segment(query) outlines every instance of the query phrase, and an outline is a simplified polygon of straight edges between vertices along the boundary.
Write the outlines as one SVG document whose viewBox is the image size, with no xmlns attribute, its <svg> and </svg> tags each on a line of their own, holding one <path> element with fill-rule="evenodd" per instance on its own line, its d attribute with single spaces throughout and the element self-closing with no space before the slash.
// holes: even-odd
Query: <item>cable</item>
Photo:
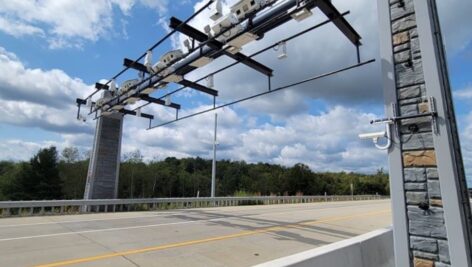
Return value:
<svg viewBox="0 0 472 267">
<path fill-rule="evenodd" d="M 242 102 L 255 98 L 282 90 L 299 85 L 332 75 L 362 66 L 368 64 L 375 62 L 375 58 L 370 60 L 359 63 L 340 69 L 330 72 L 326 73 L 293 83 L 276 88 L 269 91 L 264 92 L 246 97 L 218 106 L 188 115 L 184 116 L 180 118 L 154 126 L 148 128 L 148 130 L 164 126 L 175 122 L 193 117 L 199 115 L 212 111 L 236 104 Z"/>
</svg>

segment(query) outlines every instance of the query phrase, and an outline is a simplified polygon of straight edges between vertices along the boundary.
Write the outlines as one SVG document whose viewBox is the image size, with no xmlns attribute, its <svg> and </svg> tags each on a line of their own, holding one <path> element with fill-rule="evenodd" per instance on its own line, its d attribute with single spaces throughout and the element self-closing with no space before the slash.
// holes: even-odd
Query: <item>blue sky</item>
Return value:
<svg viewBox="0 0 472 267">
<path fill-rule="evenodd" d="M 165 34 L 170 15 L 184 20 L 205 1 L 131 0 L 71 1 L 0 1 L 0 159 L 26 160 L 41 147 L 54 145 L 61 149 L 68 146 L 78 146 L 83 152 L 91 149 L 94 127 L 92 118 L 84 124 L 75 120 L 75 98 L 87 96 L 95 82 L 110 77 L 119 71 L 124 57 L 135 58 Z M 372 143 L 358 140 L 357 133 L 375 130 L 367 123 L 370 119 L 383 116 L 382 93 L 378 63 L 248 102 L 219 111 L 219 157 L 252 162 L 262 161 L 287 165 L 303 162 L 316 171 L 353 171 L 372 172 L 381 167 L 386 168 L 386 154 L 373 148 Z M 472 114 L 470 107 L 472 100 L 472 31 L 465 25 L 472 25 L 472 2 L 465 0 L 438 1 L 448 57 L 449 67 L 465 163 L 470 177 L 472 172 Z M 277 86 L 352 64 L 355 60 L 354 50 L 348 42 L 333 26 L 329 25 L 287 44 L 289 58 L 277 60 L 277 52 L 270 51 L 256 58 L 275 69 L 273 85 Z M 213 124 L 211 113 L 165 127 L 146 131 L 147 121 L 126 116 L 123 144 L 123 154 L 139 149 L 146 159 L 195 156 L 210 157 Z M 334 0 L 341 11 L 352 10 L 348 18 L 363 37 L 362 59 L 378 58 L 378 36 L 376 7 L 371 0 L 348 1 Z M 215 77 L 215 88 L 220 91 L 219 104 L 265 90 L 266 79 L 242 66 L 237 66 Z M 244 47 L 243 52 L 248 54 L 279 40 L 281 36 L 294 33 L 325 19 L 319 11 L 313 16 L 300 23 L 291 22 L 266 35 L 262 40 Z M 184 106 L 183 113 L 189 113 L 211 104 L 211 99 L 198 93 L 185 90 L 172 99 Z M 154 51 L 155 58 L 171 49 L 182 47 L 183 36 L 176 35 L 159 49 Z M 156 107 L 150 107 L 143 111 L 156 114 L 156 124 L 175 116 L 168 109 Z M 185 78 L 194 80 L 217 67 L 232 62 L 227 59 L 219 59 L 200 71 Z M 191 23 L 201 30 L 208 22 L 205 13 Z M 118 83 L 137 76 L 135 72 L 128 72 Z"/>
</svg>

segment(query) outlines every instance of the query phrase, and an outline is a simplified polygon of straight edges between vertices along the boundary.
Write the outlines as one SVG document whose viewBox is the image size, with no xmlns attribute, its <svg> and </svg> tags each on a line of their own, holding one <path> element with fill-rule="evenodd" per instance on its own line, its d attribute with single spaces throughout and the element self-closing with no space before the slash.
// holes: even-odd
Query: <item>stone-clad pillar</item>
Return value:
<svg viewBox="0 0 472 267">
<path fill-rule="evenodd" d="M 401 120 L 394 129 L 393 138 L 394 144 L 389 151 L 389 169 L 390 173 L 394 230 L 396 266 L 471 266 L 470 233 L 470 205 L 464 193 L 465 180 L 457 135 L 445 60 L 440 36 L 434 0 L 378 0 L 381 47 L 381 54 L 386 112 L 388 116 L 404 116 L 430 113 L 432 105 L 437 112 L 436 124 L 430 116 Z"/>
<path fill-rule="evenodd" d="M 85 191 L 84 195 L 84 199 L 110 199 L 117 198 L 121 148 L 121 143 L 123 119 L 123 115 L 120 113 L 116 113 L 111 115 L 101 117 L 97 120 L 95 137 L 92 154 L 90 160 Z"/>
</svg>

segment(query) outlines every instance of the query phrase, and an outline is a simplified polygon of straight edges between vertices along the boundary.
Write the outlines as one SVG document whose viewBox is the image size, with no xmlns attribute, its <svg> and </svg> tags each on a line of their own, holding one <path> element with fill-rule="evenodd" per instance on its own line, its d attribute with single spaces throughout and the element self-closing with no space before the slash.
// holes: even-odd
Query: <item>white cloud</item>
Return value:
<svg viewBox="0 0 472 267">
<path fill-rule="evenodd" d="M 75 97 L 86 94 L 92 90 L 92 87 L 83 83 L 83 81 L 77 78 L 73 78 L 69 76 L 61 70 L 57 69 L 47 70 L 28 68 L 13 54 L 0 47 L 0 96 L 3 100 L 26 101 L 58 108 L 68 106 L 75 101 Z"/>
<path fill-rule="evenodd" d="M 93 131 L 90 122 L 86 125 L 80 123 L 75 120 L 75 97 L 84 95 L 88 93 L 92 90 L 92 86 L 87 85 L 79 79 L 71 77 L 62 71 L 57 69 L 47 70 L 26 68 L 15 54 L 11 53 L 0 47 L 0 122 L 14 125 L 36 127 L 53 132 L 57 132 L 61 133 L 68 132 L 84 132 L 89 133 Z"/>
<path fill-rule="evenodd" d="M 222 159 L 243 160 L 250 162 L 268 162 L 289 166 L 300 162 L 305 163 L 317 171 L 374 171 L 386 165 L 386 154 L 375 149 L 372 143 L 359 140 L 357 134 L 368 131 L 373 131 L 368 122 L 375 114 L 364 113 L 358 110 L 337 106 L 320 115 L 303 114 L 290 117 L 283 123 L 276 125 L 268 122 L 254 127 L 248 126 L 254 118 L 238 116 L 232 108 L 226 108 L 222 111 L 218 111 L 218 158 Z M 160 159 L 170 156 L 181 157 L 189 157 L 200 156 L 206 158 L 211 158 L 213 134 L 213 113 L 202 115 L 164 127 L 148 130 L 143 129 L 145 121 L 128 117 L 125 123 L 125 133 L 123 141 L 123 153 L 140 149 L 147 161 L 156 157 Z M 160 118 L 164 121 L 173 117 L 158 112 Z M 197 109 L 200 110 L 208 107 L 204 106 Z"/>
<path fill-rule="evenodd" d="M 108 38 L 113 34 L 114 14 L 113 6 L 117 6 L 123 14 L 130 15 L 130 11 L 136 4 L 140 4 L 146 7 L 154 9 L 158 13 L 163 14 L 167 12 L 168 0 L 160 0 L 156 1 L 144 0 L 115 0 L 97 1 L 93 0 L 75 1 L 58 1 L 54 0 L 36 1 L 18 1 L 0 0 L 0 30 L 7 34 L 17 37 L 32 35 L 38 35 L 46 38 L 51 49 L 67 47 L 81 47 L 85 41 L 90 41 L 94 42 L 101 38 Z"/>
<path fill-rule="evenodd" d="M 468 87 L 470 88 L 467 88 L 460 90 L 454 92 L 454 96 L 461 100 L 467 100 L 472 99 L 472 87 Z"/>
<path fill-rule="evenodd" d="M 4 142 L 0 142 L 0 160 L 8 160 L 17 161 L 28 160 L 31 156 L 35 154 L 42 148 L 53 146 L 58 146 L 59 144 L 55 142 L 50 141 L 46 141 L 38 143 L 32 142 L 26 142 L 23 140 L 12 139 L 14 140 L 8 140 Z"/>
<path fill-rule="evenodd" d="M 0 29 L 2 30 L 6 33 L 15 37 L 19 37 L 33 35 L 37 35 L 42 37 L 45 35 L 44 31 L 40 28 L 21 22 L 17 21 L 9 20 L 5 18 L 0 17 Z"/>
</svg>

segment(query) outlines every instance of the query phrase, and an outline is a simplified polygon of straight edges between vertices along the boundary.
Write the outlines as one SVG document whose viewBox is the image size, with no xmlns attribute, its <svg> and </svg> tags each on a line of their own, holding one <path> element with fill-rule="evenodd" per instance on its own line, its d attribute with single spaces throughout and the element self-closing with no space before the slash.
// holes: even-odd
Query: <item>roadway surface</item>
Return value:
<svg viewBox="0 0 472 267">
<path fill-rule="evenodd" d="M 310 249 L 391 225 L 390 200 L 385 200 L 369 201 L 337 202 L 279 205 L 227 207 L 164 211 L 96 214 L 0 219 L 0 266 L 114 266 L 249 266 Z"/>
</svg>

